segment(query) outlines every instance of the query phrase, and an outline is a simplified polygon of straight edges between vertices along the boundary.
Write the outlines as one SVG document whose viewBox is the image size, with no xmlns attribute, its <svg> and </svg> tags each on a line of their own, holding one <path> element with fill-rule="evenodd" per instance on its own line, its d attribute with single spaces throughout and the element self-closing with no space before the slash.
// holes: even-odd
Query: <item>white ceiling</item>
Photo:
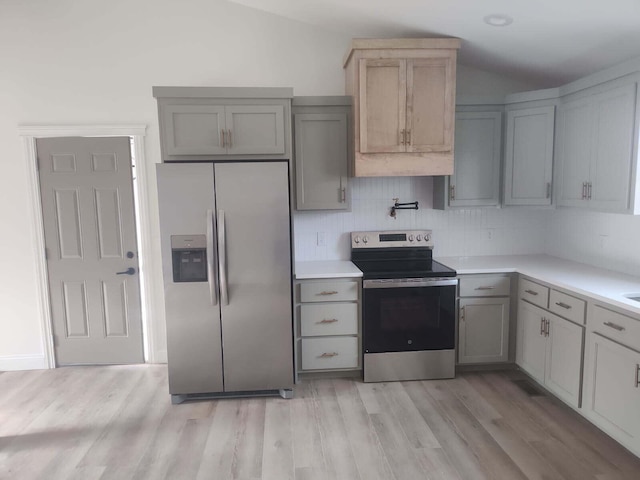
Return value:
<svg viewBox="0 0 640 480">
<path fill-rule="evenodd" d="M 429 36 L 451 36 L 460 38 L 464 41 L 458 58 L 462 64 L 500 73 L 543 87 L 553 87 L 640 55 L 640 0 L 377 0 L 230 0 L 233 2 L 356 37 L 380 38 Z M 508 27 L 493 27 L 484 23 L 483 18 L 490 14 L 507 14 L 515 20 Z"/>
</svg>

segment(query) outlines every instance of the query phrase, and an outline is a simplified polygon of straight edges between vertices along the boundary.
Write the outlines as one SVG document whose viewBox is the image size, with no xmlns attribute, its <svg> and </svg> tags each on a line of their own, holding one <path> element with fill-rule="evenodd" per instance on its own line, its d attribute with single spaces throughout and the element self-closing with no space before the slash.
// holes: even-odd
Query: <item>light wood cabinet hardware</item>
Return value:
<svg viewBox="0 0 640 480">
<path fill-rule="evenodd" d="M 602 323 L 606 326 L 609 327 L 618 331 L 623 331 L 626 329 L 622 326 L 621 326 L 609 321 Z"/>
</svg>

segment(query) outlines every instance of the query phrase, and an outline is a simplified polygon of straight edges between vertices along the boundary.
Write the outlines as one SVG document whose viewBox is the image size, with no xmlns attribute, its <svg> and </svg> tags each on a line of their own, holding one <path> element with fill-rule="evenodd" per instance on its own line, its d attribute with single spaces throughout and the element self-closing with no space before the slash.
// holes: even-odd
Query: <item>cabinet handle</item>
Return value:
<svg viewBox="0 0 640 480">
<path fill-rule="evenodd" d="M 345 203 L 346 201 L 346 187 L 342 187 L 341 190 L 341 203 Z"/>
<path fill-rule="evenodd" d="M 525 293 L 531 294 L 529 295 L 537 296 L 538 294 L 538 292 L 531 290 L 527 289 L 526 288 Z"/>
<path fill-rule="evenodd" d="M 463 323 L 465 320 L 465 307 L 462 307 L 460 310 L 460 319 Z"/>
<path fill-rule="evenodd" d="M 328 324 L 337 322 L 339 320 L 334 318 L 335 319 L 324 319 L 316 323 L 321 324 Z"/>
<path fill-rule="evenodd" d="M 625 329 L 625 327 L 618 325 L 612 322 L 604 322 L 604 325 L 609 327 L 618 331 L 624 331 Z"/>
<path fill-rule="evenodd" d="M 450 200 L 455 200 L 455 185 L 450 185 Z"/>
<path fill-rule="evenodd" d="M 640 386 L 640 364 L 637 364 L 636 367 L 635 384 L 635 388 L 639 388 Z"/>
<path fill-rule="evenodd" d="M 496 288 L 492 286 L 479 286 L 481 287 L 476 287 L 475 290 L 480 290 L 478 291 L 487 290 L 492 290 Z"/>
<path fill-rule="evenodd" d="M 541 317 L 540 324 L 540 335 L 543 336 L 544 336 L 545 332 L 545 321 L 544 317 Z"/>
<path fill-rule="evenodd" d="M 232 132 L 229 128 L 227 131 L 228 145 L 229 148 L 232 148 Z"/>
<path fill-rule="evenodd" d="M 411 130 L 407 130 L 406 132 L 405 143 L 408 145 L 412 144 L 411 143 Z"/>
<path fill-rule="evenodd" d="M 584 201 L 587 197 L 587 183 L 585 182 L 583 182 L 582 187 L 582 198 Z"/>
<path fill-rule="evenodd" d="M 587 186 L 587 190 L 588 194 L 587 197 L 590 201 L 592 197 L 592 183 L 590 182 L 588 182 Z"/>
<path fill-rule="evenodd" d="M 223 129 L 221 129 L 221 144 L 222 148 L 225 148 L 226 146 L 225 130 Z"/>
<path fill-rule="evenodd" d="M 550 331 L 550 321 L 549 319 L 545 319 L 545 336 L 548 337 L 549 337 Z"/>
<path fill-rule="evenodd" d="M 318 357 L 323 358 L 330 358 L 336 356 L 340 355 L 339 354 L 338 352 L 330 352 L 332 353 L 325 352 Z"/>
<path fill-rule="evenodd" d="M 318 294 L 320 295 L 325 296 L 338 294 L 338 291 L 323 291 Z"/>
<path fill-rule="evenodd" d="M 550 198 L 551 196 L 551 183 L 549 182 L 547 182 L 546 187 L 546 198 Z"/>
<path fill-rule="evenodd" d="M 565 303 L 561 302 L 556 302 L 555 304 L 560 307 L 566 309 L 570 309 L 573 307 Z"/>
<path fill-rule="evenodd" d="M 400 144 L 405 145 L 406 143 L 406 129 L 405 131 L 404 129 L 400 131 Z"/>
</svg>

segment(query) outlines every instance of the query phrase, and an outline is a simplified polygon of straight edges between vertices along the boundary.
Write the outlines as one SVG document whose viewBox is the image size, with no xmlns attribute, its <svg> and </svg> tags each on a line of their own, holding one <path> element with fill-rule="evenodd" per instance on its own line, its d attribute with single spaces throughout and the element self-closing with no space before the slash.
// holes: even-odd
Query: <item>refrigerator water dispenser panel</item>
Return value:
<svg viewBox="0 0 640 480">
<path fill-rule="evenodd" d="M 171 235 L 171 241 L 173 272 L 173 282 L 177 283 L 184 282 L 208 282 L 207 271 L 206 242 L 206 235 Z"/>
</svg>

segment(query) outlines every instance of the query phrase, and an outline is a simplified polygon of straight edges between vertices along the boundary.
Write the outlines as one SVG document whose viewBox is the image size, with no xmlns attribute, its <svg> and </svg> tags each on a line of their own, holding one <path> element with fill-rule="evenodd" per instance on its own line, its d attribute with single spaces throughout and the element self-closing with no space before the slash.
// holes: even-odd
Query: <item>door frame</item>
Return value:
<svg viewBox="0 0 640 480">
<path fill-rule="evenodd" d="M 143 351 L 145 361 L 151 363 L 156 361 L 156 353 L 154 347 L 154 326 L 150 319 L 154 310 L 152 300 L 152 291 L 150 280 L 146 274 L 149 266 L 153 265 L 151 253 L 152 249 L 151 243 L 152 233 L 150 218 L 148 171 L 145 154 L 145 139 L 147 126 L 143 124 L 110 125 L 27 125 L 18 127 L 19 136 L 23 139 L 24 156 L 27 163 L 27 173 L 29 189 L 29 204 L 32 214 L 33 242 L 35 249 L 36 277 L 36 309 L 39 315 L 44 357 L 44 363 L 47 368 L 55 368 L 55 353 L 52 330 L 52 318 L 47 263 L 45 253 L 45 240 L 36 147 L 36 139 L 56 137 L 130 137 L 132 141 L 132 153 L 135 160 L 136 172 L 134 182 L 138 191 L 134 201 L 138 247 L 138 257 L 140 269 L 139 279 L 141 300 L 141 315 L 143 338 Z"/>
</svg>

